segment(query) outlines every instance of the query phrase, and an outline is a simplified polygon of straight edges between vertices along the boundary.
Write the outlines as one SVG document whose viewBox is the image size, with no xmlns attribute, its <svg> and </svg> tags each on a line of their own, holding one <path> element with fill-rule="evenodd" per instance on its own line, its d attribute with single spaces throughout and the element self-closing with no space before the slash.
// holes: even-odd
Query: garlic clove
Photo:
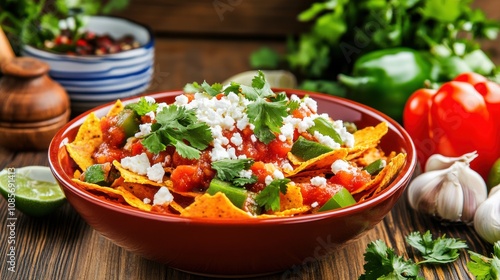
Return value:
<svg viewBox="0 0 500 280">
<path fill-rule="evenodd" d="M 438 170 L 429 172 L 423 173 L 412 180 L 407 189 L 407 196 L 410 207 L 415 210 L 434 215 L 436 214 L 436 203 L 437 193 L 439 190 L 438 186 L 442 181 L 448 170 Z"/>
<path fill-rule="evenodd" d="M 426 162 L 424 169 L 425 172 L 436 170 L 439 170 L 449 168 L 453 163 L 458 161 L 465 162 L 468 164 L 478 156 L 477 151 L 474 151 L 470 153 L 467 153 L 458 157 L 449 157 L 439 154 L 434 154 L 430 156 Z"/>
<path fill-rule="evenodd" d="M 492 244 L 500 240 L 500 184 L 491 190 L 489 195 L 487 199 L 478 207 L 474 217 L 474 228 L 480 237 Z"/>
<path fill-rule="evenodd" d="M 487 187 L 483 179 L 479 174 L 468 167 L 468 163 L 460 163 L 464 165 L 461 169 L 465 171 L 459 177 L 460 185 L 463 186 L 464 198 L 464 207 L 462 215 L 462 220 L 467 223 L 472 222 L 474 218 L 475 213 L 480 204 L 486 200 L 487 196 Z"/>
<path fill-rule="evenodd" d="M 457 222 L 461 221 L 462 216 L 464 207 L 464 194 L 463 189 L 459 181 L 457 172 L 458 171 L 454 170 L 447 174 L 441 185 L 437 194 L 436 205 L 436 213 L 440 218 L 448 221 Z"/>
</svg>

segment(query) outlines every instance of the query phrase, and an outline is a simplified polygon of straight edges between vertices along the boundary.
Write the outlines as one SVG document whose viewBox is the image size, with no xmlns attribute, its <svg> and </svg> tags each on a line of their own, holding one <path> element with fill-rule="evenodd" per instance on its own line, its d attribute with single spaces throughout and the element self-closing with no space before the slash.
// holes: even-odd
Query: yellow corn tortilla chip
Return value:
<svg viewBox="0 0 500 280">
<path fill-rule="evenodd" d="M 288 184 L 286 194 L 284 194 L 280 192 L 280 211 L 283 211 L 288 210 L 294 208 L 298 208 L 303 206 L 303 199 L 300 187 L 299 187 L 294 184 Z"/>
<path fill-rule="evenodd" d="M 357 131 L 353 134 L 355 141 L 354 147 L 349 148 L 348 155 L 345 159 L 349 161 L 360 156 L 367 150 L 376 147 L 379 143 L 381 139 L 388 131 L 388 126 L 386 122 L 382 122 L 375 126 L 366 127 Z"/>
<path fill-rule="evenodd" d="M 296 208 L 289 209 L 271 214 L 263 214 L 256 217 L 259 218 L 264 219 L 268 218 L 283 217 L 288 217 L 293 216 L 299 214 L 303 214 L 309 212 L 311 209 L 311 207 L 306 205 L 303 205 L 303 206 Z"/>
<path fill-rule="evenodd" d="M 183 210 L 180 215 L 186 217 L 211 218 L 250 218 L 254 217 L 232 204 L 225 194 L 219 192 L 212 196 L 212 195 L 206 193 L 196 198 L 194 202 Z"/>
<path fill-rule="evenodd" d="M 347 156 L 348 150 L 344 148 L 339 149 L 335 150 L 304 162 L 294 169 L 290 171 L 288 170 L 284 170 L 285 177 L 289 177 L 297 174 L 302 171 L 306 170 L 310 170 L 329 169 L 332 163 L 338 159 L 343 159 Z"/>
<path fill-rule="evenodd" d="M 95 191 L 103 193 L 115 198 L 119 198 L 123 197 L 123 192 L 119 190 L 113 188 L 102 186 L 95 184 L 82 181 L 78 179 L 72 179 L 76 184 L 87 190 L 91 191 Z"/>
<path fill-rule="evenodd" d="M 95 163 L 92 157 L 92 155 L 95 150 L 102 142 L 102 134 L 100 124 L 100 120 L 94 113 L 90 113 L 81 126 L 78 131 L 74 141 L 70 143 L 66 144 L 66 148 L 70 156 L 80 168 L 80 169 L 85 170 L 90 166 Z"/>
<path fill-rule="evenodd" d="M 114 107 L 111 107 L 107 114 L 108 118 L 110 116 L 114 116 L 119 114 L 123 110 L 125 106 L 123 104 L 120 99 L 118 99 L 113 106 Z"/>
<path fill-rule="evenodd" d="M 117 190 L 121 191 L 124 199 L 130 206 L 146 211 L 151 211 L 151 205 L 149 204 L 144 203 L 141 199 L 137 197 L 123 187 L 118 187 Z"/>
<path fill-rule="evenodd" d="M 154 186 L 159 186 L 157 187 L 165 186 L 165 184 L 150 180 L 147 176 L 141 175 L 131 171 L 125 168 L 116 160 L 115 161 L 114 159 L 113 164 L 117 169 L 120 173 L 121 177 L 123 177 L 124 181 L 130 183 L 146 184 Z"/>
<path fill-rule="evenodd" d="M 353 192 L 353 194 L 360 193 L 364 191 L 370 191 L 370 193 L 378 193 L 390 184 L 393 179 L 398 173 L 404 164 L 406 159 L 406 153 L 399 153 L 391 159 L 383 169 L 377 174 L 373 180 L 366 184 L 362 187 Z"/>
</svg>

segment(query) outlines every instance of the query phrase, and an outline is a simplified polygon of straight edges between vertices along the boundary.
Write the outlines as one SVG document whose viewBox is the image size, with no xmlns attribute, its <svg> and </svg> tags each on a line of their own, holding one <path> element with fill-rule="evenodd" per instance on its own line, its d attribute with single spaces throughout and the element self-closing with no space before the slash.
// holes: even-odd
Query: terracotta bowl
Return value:
<svg viewBox="0 0 500 280">
<path fill-rule="evenodd" d="M 389 124 L 389 131 L 380 144 L 384 150 L 407 152 L 407 161 L 402 170 L 388 188 L 372 198 L 347 208 L 302 216 L 267 219 L 211 219 L 189 218 L 145 212 L 104 200 L 83 190 L 70 181 L 75 167 L 68 155 L 64 145 L 73 140 L 78 129 L 89 112 L 82 114 L 63 127 L 55 136 L 49 148 L 49 162 L 53 173 L 63 189 L 69 202 L 90 226 L 117 245 L 144 257 L 163 263 L 173 268 L 200 275 L 221 276 L 254 276 L 284 271 L 300 265 L 336 252 L 344 243 L 354 241 L 378 224 L 388 213 L 401 196 L 411 177 L 416 165 L 416 154 L 414 146 L 409 136 L 400 125 L 378 111 L 351 101 L 327 95 L 284 89 L 289 93 L 294 93 L 300 96 L 308 94 L 318 102 L 318 112 L 325 112 L 334 118 L 354 122 L 360 127 L 375 125 L 384 120 Z M 171 103 L 181 91 L 152 94 L 157 101 Z M 97 116 L 104 116 L 112 104 L 93 109 Z"/>
</svg>

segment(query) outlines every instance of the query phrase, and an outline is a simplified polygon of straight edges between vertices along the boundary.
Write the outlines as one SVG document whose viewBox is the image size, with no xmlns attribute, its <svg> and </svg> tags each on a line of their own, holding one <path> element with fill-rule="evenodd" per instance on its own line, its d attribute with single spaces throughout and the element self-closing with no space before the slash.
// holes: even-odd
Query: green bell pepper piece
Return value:
<svg viewBox="0 0 500 280">
<path fill-rule="evenodd" d="M 348 92 L 348 98 L 364 104 L 383 112 L 397 121 L 402 121 L 402 115 L 405 103 L 409 96 L 416 90 L 425 86 L 426 81 L 432 81 L 433 65 L 424 53 L 408 48 L 394 48 L 390 49 L 379 50 L 367 53 L 356 60 L 353 67 L 352 76 L 340 74 L 338 77 L 339 82 L 347 88 Z"/>
</svg>

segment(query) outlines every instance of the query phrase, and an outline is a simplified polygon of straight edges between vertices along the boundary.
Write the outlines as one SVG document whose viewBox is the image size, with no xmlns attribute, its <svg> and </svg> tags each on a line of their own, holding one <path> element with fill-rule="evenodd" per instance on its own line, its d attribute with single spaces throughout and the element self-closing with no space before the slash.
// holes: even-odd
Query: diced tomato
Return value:
<svg viewBox="0 0 500 280">
<path fill-rule="evenodd" d="M 329 179 L 330 183 L 341 185 L 345 187 L 348 191 L 352 193 L 354 191 L 358 189 L 367 183 L 371 180 L 371 175 L 367 172 L 363 170 L 356 172 L 341 170 Z"/>
<path fill-rule="evenodd" d="M 131 155 L 133 156 L 138 155 L 144 152 L 144 147 L 140 141 L 139 141 L 132 144 L 131 151 Z"/>
<path fill-rule="evenodd" d="M 174 170 L 171 175 L 171 181 L 172 179 L 174 189 L 181 192 L 187 192 L 191 191 L 200 185 L 200 182 L 196 178 L 197 167 L 193 165 L 178 165 Z"/>
<path fill-rule="evenodd" d="M 273 139 L 268 145 L 268 155 L 272 162 L 273 161 L 279 159 L 286 158 L 288 153 L 291 149 L 292 145 L 292 143 L 288 142 L 282 142 L 282 141 L 278 139 Z"/>
<path fill-rule="evenodd" d="M 249 188 L 249 190 L 256 192 L 258 192 L 265 188 L 266 184 L 265 185 L 265 180 L 268 175 L 271 175 L 271 173 L 266 167 L 265 163 L 260 161 L 256 161 L 249 169 L 253 172 L 251 173 L 257 177 L 257 181 L 254 185 Z"/>
<path fill-rule="evenodd" d="M 325 185 L 317 186 L 310 183 L 300 183 L 296 184 L 301 188 L 301 193 L 303 197 L 303 201 L 304 205 L 310 205 L 316 202 L 320 205 L 324 204 L 334 195 L 338 192 L 341 186 L 336 184 L 328 183 Z"/>
</svg>

